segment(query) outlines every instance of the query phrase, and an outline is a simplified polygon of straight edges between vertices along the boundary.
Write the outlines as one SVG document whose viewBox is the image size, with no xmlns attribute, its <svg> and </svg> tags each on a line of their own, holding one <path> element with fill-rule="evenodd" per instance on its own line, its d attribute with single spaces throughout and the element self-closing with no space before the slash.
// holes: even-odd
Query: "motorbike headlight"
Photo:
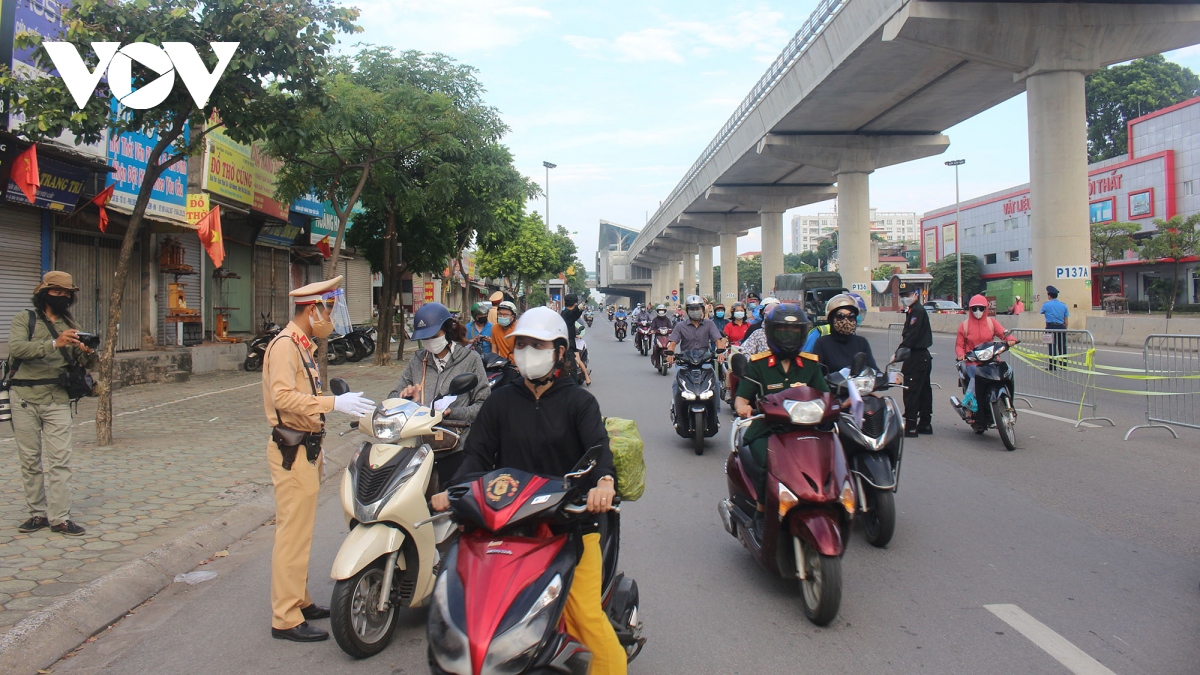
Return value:
<svg viewBox="0 0 1200 675">
<path fill-rule="evenodd" d="M 780 519 L 784 518 L 789 510 L 799 503 L 798 497 L 788 488 L 782 483 L 778 483 L 779 515 Z"/>
<path fill-rule="evenodd" d="M 680 393 L 683 399 L 689 401 L 696 400 L 697 397 L 696 394 L 685 388 L 681 388 Z"/>
<path fill-rule="evenodd" d="M 811 425 L 819 423 L 823 417 L 825 412 L 825 403 L 821 400 L 803 401 L 789 400 L 784 402 L 784 408 L 788 412 L 791 422 L 798 425 Z"/>
<path fill-rule="evenodd" d="M 849 480 L 845 480 L 839 500 L 842 505 L 850 515 L 853 515 L 855 511 L 856 501 L 853 489 Z"/>
<path fill-rule="evenodd" d="M 856 387 L 859 393 L 863 395 L 871 393 L 874 389 L 875 383 L 875 376 L 860 376 L 851 379 L 852 385 Z"/>
<path fill-rule="evenodd" d="M 995 349 L 991 346 L 985 347 L 987 348 L 976 350 L 975 353 L 976 359 L 980 361 L 986 361 L 993 358 Z"/>
<path fill-rule="evenodd" d="M 554 610 L 563 589 L 562 577 L 556 574 L 527 612 L 525 616 L 507 631 L 494 639 L 491 644 L 484 662 L 483 672 L 494 673 L 498 675 L 517 675 L 525 670 L 534 656 L 556 613 Z"/>
<path fill-rule="evenodd" d="M 711 399 L 714 394 L 714 390 L 710 387 L 703 392 L 699 394 L 698 398 L 701 400 L 706 400 Z"/>
<path fill-rule="evenodd" d="M 377 411 L 372 418 L 372 435 L 378 439 L 384 441 L 390 441 L 398 439 L 402 430 L 408 419 L 408 415 L 402 411 L 388 415 L 386 411 Z"/>
<path fill-rule="evenodd" d="M 427 636 L 433 656 L 442 670 L 453 675 L 472 675 L 469 651 L 469 642 L 464 632 L 452 622 L 448 604 L 448 572 L 443 572 L 436 581 L 427 622 Z"/>
</svg>

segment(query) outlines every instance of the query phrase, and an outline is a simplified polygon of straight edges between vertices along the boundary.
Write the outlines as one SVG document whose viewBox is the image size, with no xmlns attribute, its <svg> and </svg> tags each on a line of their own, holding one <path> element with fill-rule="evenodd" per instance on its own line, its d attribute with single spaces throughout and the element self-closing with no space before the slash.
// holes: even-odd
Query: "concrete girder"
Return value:
<svg viewBox="0 0 1200 675">
<path fill-rule="evenodd" d="M 679 224 L 698 229 L 702 229 L 720 234 L 732 232 L 740 236 L 746 235 L 748 230 L 759 226 L 759 219 L 757 213 L 724 213 L 702 212 L 700 213 L 683 213 L 676 219 Z"/>
<path fill-rule="evenodd" d="M 838 174 L 848 172 L 869 172 L 888 166 L 940 154 L 949 147 L 950 139 L 943 134 L 897 135 L 825 134 L 771 134 L 764 135 L 757 147 L 756 153 L 795 163 L 816 166 Z"/>
<path fill-rule="evenodd" d="M 705 198 L 710 201 L 734 205 L 753 210 L 759 213 L 783 213 L 789 209 L 834 198 L 837 192 L 836 187 L 832 185 L 712 185 L 706 193 Z"/>
<path fill-rule="evenodd" d="M 1015 82 L 1043 72 L 1068 70 L 1087 73 L 1112 64 L 1193 45 L 1200 41 L 1200 7 L 1193 4 L 1087 3 L 932 2 L 925 0 L 912 0 L 884 25 L 882 41 L 902 41 L 992 65 L 1015 73 Z"/>
<path fill-rule="evenodd" d="M 709 231 L 688 226 L 671 225 L 664 230 L 660 237 L 685 242 L 696 245 L 705 245 L 714 246 L 719 245 L 719 235 Z"/>
</svg>

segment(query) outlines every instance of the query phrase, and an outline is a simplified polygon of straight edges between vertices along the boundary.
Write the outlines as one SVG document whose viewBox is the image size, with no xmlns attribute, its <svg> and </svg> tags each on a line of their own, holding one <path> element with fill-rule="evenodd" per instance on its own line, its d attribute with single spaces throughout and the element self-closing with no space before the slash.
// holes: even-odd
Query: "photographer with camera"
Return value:
<svg viewBox="0 0 1200 675">
<path fill-rule="evenodd" d="M 85 529 L 70 520 L 70 459 L 72 450 L 71 407 L 74 386 L 68 377 L 68 371 L 78 372 L 90 365 L 99 342 L 97 336 L 81 331 L 69 312 L 79 291 L 69 273 L 50 270 L 34 290 L 32 301 L 36 309 L 17 313 L 11 325 L 9 343 L 12 378 L 9 382 L 12 401 L 12 423 L 19 456 L 23 485 L 30 518 L 17 527 L 20 532 L 27 533 L 50 527 L 52 531 L 69 536 L 83 536 Z"/>
</svg>

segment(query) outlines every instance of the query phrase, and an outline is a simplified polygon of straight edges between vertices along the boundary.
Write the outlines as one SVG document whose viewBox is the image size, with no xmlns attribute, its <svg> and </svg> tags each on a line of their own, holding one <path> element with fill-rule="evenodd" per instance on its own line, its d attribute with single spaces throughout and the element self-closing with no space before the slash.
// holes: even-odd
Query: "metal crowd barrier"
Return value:
<svg viewBox="0 0 1200 675">
<path fill-rule="evenodd" d="M 1106 421 L 1115 426 L 1115 422 L 1109 418 L 1098 416 L 1095 397 L 1095 370 L 1093 366 L 1094 340 L 1090 331 L 1063 329 L 1012 329 L 1011 335 L 1021 341 L 1017 349 L 1026 354 L 1028 359 L 1016 358 L 1006 360 L 1013 371 L 1015 386 L 1015 399 L 1022 400 L 1032 408 L 1031 398 L 1060 402 L 1078 406 L 1081 412 L 1075 427 L 1086 421 Z M 1081 415 L 1084 408 L 1090 409 L 1092 415 L 1085 417 Z"/>
<path fill-rule="evenodd" d="M 1178 440 L 1178 434 L 1169 424 L 1200 429 L 1200 417 L 1197 412 L 1197 407 L 1200 403 L 1200 335 L 1171 335 L 1155 334 L 1147 337 L 1144 343 L 1143 351 L 1146 380 L 1146 423 L 1133 426 L 1124 437 L 1126 441 L 1137 429 L 1165 428 Z"/>
<path fill-rule="evenodd" d="M 900 342 L 901 337 L 905 323 L 890 323 L 888 326 L 888 358 L 890 359 Z"/>
</svg>

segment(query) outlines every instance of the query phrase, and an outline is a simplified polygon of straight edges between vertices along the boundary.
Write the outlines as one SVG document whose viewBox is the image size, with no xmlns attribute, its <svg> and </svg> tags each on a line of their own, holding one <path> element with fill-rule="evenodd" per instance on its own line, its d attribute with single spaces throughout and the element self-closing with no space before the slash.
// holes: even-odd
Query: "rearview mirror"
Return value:
<svg viewBox="0 0 1200 675">
<path fill-rule="evenodd" d="M 342 378 L 333 378 L 330 382 L 330 390 L 336 397 L 349 392 L 350 388 L 347 382 Z"/>
<path fill-rule="evenodd" d="M 740 353 L 734 355 L 731 359 L 731 369 L 735 376 L 739 378 L 744 378 L 748 362 L 748 359 L 745 354 Z"/>
<path fill-rule="evenodd" d="M 898 362 L 907 360 L 911 355 L 911 349 L 904 347 L 899 347 L 896 351 L 893 358 L 893 362 Z"/>
<path fill-rule="evenodd" d="M 857 375 L 861 374 L 867 366 L 867 356 L 865 352 L 857 352 L 853 358 L 851 369 L 852 374 Z"/>
<path fill-rule="evenodd" d="M 473 391 L 476 387 L 478 383 L 478 376 L 473 373 L 464 373 L 454 377 L 450 382 L 448 389 L 449 395 L 458 396 Z"/>
</svg>

